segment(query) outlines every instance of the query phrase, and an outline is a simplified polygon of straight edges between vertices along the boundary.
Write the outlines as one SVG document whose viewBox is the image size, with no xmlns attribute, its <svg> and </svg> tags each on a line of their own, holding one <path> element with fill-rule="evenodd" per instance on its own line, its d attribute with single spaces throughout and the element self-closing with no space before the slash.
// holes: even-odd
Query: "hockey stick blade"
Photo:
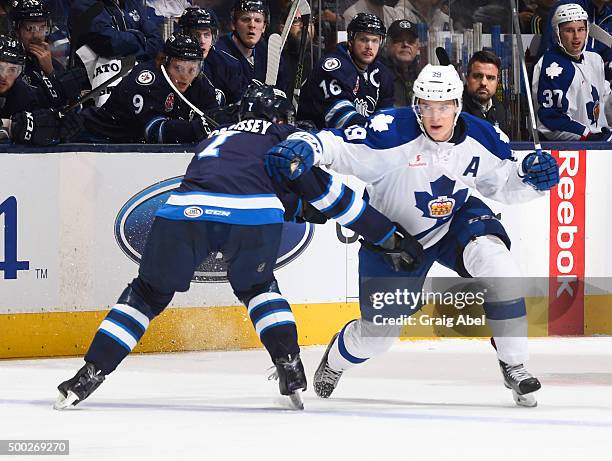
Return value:
<svg viewBox="0 0 612 461">
<path fill-rule="evenodd" d="M 450 59 L 445 49 L 441 47 L 437 47 L 435 50 L 436 57 L 438 58 L 439 64 L 444 66 L 449 65 L 451 64 Z"/>
<path fill-rule="evenodd" d="M 268 40 L 268 50 L 267 67 L 265 83 L 272 86 L 276 85 L 280 63 L 280 59 L 282 51 L 282 37 L 278 34 L 272 34 Z"/>
<path fill-rule="evenodd" d="M 60 111 L 62 114 L 70 111 L 87 101 L 97 97 L 112 84 L 116 81 L 124 77 L 132 70 L 136 63 L 136 58 L 134 54 L 121 59 L 121 68 L 119 72 L 83 96 L 80 96 L 77 100 Z"/>
<path fill-rule="evenodd" d="M 311 14 L 311 8 L 309 4 L 306 0 L 300 0 L 299 3 L 298 8 L 302 16 L 310 16 Z"/>
<path fill-rule="evenodd" d="M 81 45 L 80 42 L 83 35 L 90 31 L 93 20 L 95 18 L 104 11 L 104 4 L 100 1 L 93 4 L 84 11 L 73 24 L 71 24 L 72 29 L 70 38 L 71 48 L 69 59 L 69 67 L 73 67 L 75 53 L 77 49 Z"/>
<path fill-rule="evenodd" d="M 612 36 L 605 30 L 596 24 L 589 24 L 589 35 L 596 40 L 601 42 L 607 46 L 612 48 Z"/>
<path fill-rule="evenodd" d="M 176 87 L 168 75 L 164 65 L 162 64 L 160 67 L 163 75 L 166 81 L 175 93 L 199 116 L 205 119 L 208 124 L 213 128 L 219 127 L 219 123 L 218 123 L 212 118 L 205 114 L 183 95 Z"/>
</svg>

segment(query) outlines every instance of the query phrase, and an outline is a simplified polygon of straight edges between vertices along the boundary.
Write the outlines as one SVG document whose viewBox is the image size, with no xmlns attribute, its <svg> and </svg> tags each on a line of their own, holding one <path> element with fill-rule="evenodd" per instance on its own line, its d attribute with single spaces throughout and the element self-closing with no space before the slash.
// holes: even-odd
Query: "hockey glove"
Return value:
<svg viewBox="0 0 612 461">
<path fill-rule="evenodd" d="M 304 200 L 302 209 L 301 209 L 299 214 L 296 218 L 296 222 L 300 223 L 309 222 L 315 224 L 324 224 L 327 222 L 328 218 L 316 208 L 308 202 Z"/>
<path fill-rule="evenodd" d="M 525 175 L 521 176 L 524 183 L 528 184 L 538 191 L 544 191 L 549 190 L 559 183 L 559 169 L 555 158 L 547 152 L 542 151 L 541 153 L 533 152 L 525 157 L 522 162 L 522 169 Z"/>
<path fill-rule="evenodd" d="M 208 138 L 208 137 L 212 131 L 212 129 L 208 123 L 205 118 L 196 116 L 191 122 L 192 127 L 195 135 L 196 143 L 204 139 Z"/>
<path fill-rule="evenodd" d="M 286 139 L 269 150 L 265 156 L 265 165 L 268 175 L 274 179 L 280 182 L 283 177 L 293 180 L 299 177 L 312 168 L 314 160 L 314 153 L 312 148 L 307 142 L 296 139 Z"/>
<path fill-rule="evenodd" d="M 37 146 L 46 146 L 58 144 L 60 140 L 60 122 L 57 112 L 49 109 L 41 109 L 30 112 L 21 112 L 16 114 L 11 117 L 11 135 L 13 142 L 20 144 L 29 144 Z"/>
<path fill-rule="evenodd" d="M 410 234 L 398 223 L 394 223 L 396 230 L 389 238 L 380 245 L 376 245 L 361 239 L 360 242 L 366 249 L 383 254 L 384 258 L 395 272 L 409 272 L 413 271 L 423 264 L 424 258 L 424 251 L 422 245 L 415 237 Z"/>
<path fill-rule="evenodd" d="M 71 142 L 77 134 L 79 134 L 83 128 L 83 122 L 82 117 L 77 113 L 73 112 L 69 112 L 66 114 L 59 114 L 60 132 L 60 142 Z"/>
<path fill-rule="evenodd" d="M 612 133 L 609 128 L 605 127 L 602 127 L 600 133 L 590 133 L 586 136 L 585 140 L 588 141 L 596 141 L 611 142 L 612 140 Z"/>
<path fill-rule="evenodd" d="M 85 68 L 75 68 L 73 69 L 57 72 L 54 77 L 62 93 L 64 99 L 64 103 L 67 104 L 79 97 L 82 91 L 92 89 Z"/>
</svg>

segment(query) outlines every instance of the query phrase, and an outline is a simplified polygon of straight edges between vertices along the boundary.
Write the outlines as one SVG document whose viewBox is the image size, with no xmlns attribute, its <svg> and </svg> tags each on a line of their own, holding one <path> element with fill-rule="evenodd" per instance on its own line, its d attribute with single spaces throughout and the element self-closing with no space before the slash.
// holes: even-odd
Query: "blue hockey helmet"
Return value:
<svg viewBox="0 0 612 461">
<path fill-rule="evenodd" d="M 269 85 L 264 85 L 253 83 L 247 87 L 240 102 L 239 119 L 261 118 L 276 123 L 293 123 L 294 117 L 294 109 L 292 105 L 288 100 L 284 92 Z"/>
</svg>

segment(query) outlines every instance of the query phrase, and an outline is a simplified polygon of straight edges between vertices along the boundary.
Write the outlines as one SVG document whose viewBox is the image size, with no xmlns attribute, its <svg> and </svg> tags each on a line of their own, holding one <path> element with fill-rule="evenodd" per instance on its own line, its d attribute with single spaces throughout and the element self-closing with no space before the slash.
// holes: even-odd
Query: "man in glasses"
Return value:
<svg viewBox="0 0 612 461">
<path fill-rule="evenodd" d="M 420 45 L 417 29 L 417 25 L 408 20 L 403 19 L 394 22 L 389 26 L 388 35 L 389 39 L 385 47 L 385 55 L 382 59 L 383 63 L 393 72 L 394 78 L 394 107 L 400 107 L 410 105 L 412 101 L 413 89 L 412 91 L 413 84 L 420 70 L 419 66 L 418 53 Z"/>
<path fill-rule="evenodd" d="M 393 105 L 393 78 L 389 70 L 377 58 L 384 44 L 386 33 L 386 29 L 381 19 L 374 15 L 366 13 L 358 13 L 348 25 L 348 42 L 338 44 L 336 50 L 324 56 L 315 67 L 305 84 L 300 96 L 298 119 L 311 121 L 319 128 L 330 127 L 339 128 L 365 123 L 367 117 L 376 111 Z"/>
<path fill-rule="evenodd" d="M 510 254 L 510 240 L 500 220 L 487 205 L 472 194 L 477 192 L 488 198 L 509 204 L 523 202 L 542 196 L 559 182 L 558 166 L 553 156 L 544 152 L 532 152 L 521 161 L 514 160 L 507 136 L 489 123 L 461 111 L 463 83 L 453 66 L 426 65 L 414 83 L 413 106 L 384 110 L 369 119 L 364 127 L 354 125 L 342 130 L 324 130 L 302 136 L 301 140 L 285 140 L 269 151 L 266 161 L 272 174 L 296 180 L 313 165 L 326 167 L 340 174 L 352 175 L 365 182 L 370 204 L 398 225 L 404 236 L 413 235 L 424 247 L 424 257 L 403 258 L 391 247 L 388 252 L 377 251 L 366 243 L 359 252 L 359 277 L 361 318 L 349 322 L 332 339 L 314 376 L 314 390 L 320 397 L 329 398 L 344 371 L 388 350 L 400 334 L 402 327 L 411 325 L 410 318 L 425 304 L 419 296 L 430 268 L 436 261 L 465 278 L 476 278 L 485 283 L 499 281 L 485 292 L 483 305 L 488 324 L 493 333 L 504 384 L 513 391 L 513 398 L 518 405 L 532 407 L 537 404 L 534 394 L 542 385 L 525 367 L 528 356 L 526 307 L 520 284 L 520 270 Z M 330 188 L 324 200 L 331 203 L 340 192 Z M 409 295 L 399 300 L 395 297 L 396 290 Z"/>
</svg>

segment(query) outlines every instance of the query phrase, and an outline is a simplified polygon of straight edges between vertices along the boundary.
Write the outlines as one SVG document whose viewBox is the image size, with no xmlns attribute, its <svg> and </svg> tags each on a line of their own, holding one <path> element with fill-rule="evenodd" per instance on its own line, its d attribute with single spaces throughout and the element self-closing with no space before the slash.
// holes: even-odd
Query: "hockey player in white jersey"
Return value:
<svg viewBox="0 0 612 461">
<path fill-rule="evenodd" d="M 536 102 L 537 124 L 538 131 L 548 140 L 569 140 L 612 141 L 612 136 L 606 116 L 606 105 L 611 103 L 609 82 L 605 79 L 604 64 L 600 54 L 585 49 L 588 35 L 588 14 L 579 4 L 564 4 L 557 8 L 552 18 L 552 31 L 556 46 L 548 50 L 536 64 L 533 76 L 533 98 Z"/>
<path fill-rule="evenodd" d="M 514 159 L 506 136 L 487 122 L 461 112 L 463 84 L 453 67 L 428 65 L 420 73 L 414 85 L 413 107 L 387 109 L 370 118 L 365 126 L 353 126 L 344 130 L 328 129 L 294 139 L 289 138 L 268 151 L 266 162 L 268 173 L 274 177 L 298 178 L 313 165 L 325 166 L 338 173 L 353 175 L 365 182 L 370 204 L 420 241 L 424 249 L 423 258 L 401 258 L 391 250 L 384 255 L 363 244 L 359 254 L 360 300 L 361 318 L 347 323 L 332 340 L 314 377 L 314 389 L 320 397 L 329 398 L 344 371 L 389 349 L 400 332 L 400 327 L 376 325 L 373 316 L 371 291 L 366 290 L 366 282 L 401 277 L 405 287 L 414 292 L 420 292 L 430 267 L 436 261 L 465 277 L 486 278 L 508 281 L 520 277 L 520 272 L 509 251 L 510 241 L 502 224 L 490 208 L 471 193 L 477 191 L 484 196 L 505 203 L 519 203 L 542 196 L 560 180 L 556 160 L 547 152 L 530 153 L 521 162 Z M 495 293 L 496 298 L 485 299 L 484 307 L 488 325 L 492 330 L 505 386 L 512 389 L 516 404 L 534 407 L 537 403 L 533 393 L 541 387 L 540 382 L 525 369 L 528 356 L 526 308 L 524 298 L 509 284 L 508 288 Z M 312 205 L 323 210 L 341 196 L 341 189 L 330 184 L 326 195 Z"/>
</svg>

